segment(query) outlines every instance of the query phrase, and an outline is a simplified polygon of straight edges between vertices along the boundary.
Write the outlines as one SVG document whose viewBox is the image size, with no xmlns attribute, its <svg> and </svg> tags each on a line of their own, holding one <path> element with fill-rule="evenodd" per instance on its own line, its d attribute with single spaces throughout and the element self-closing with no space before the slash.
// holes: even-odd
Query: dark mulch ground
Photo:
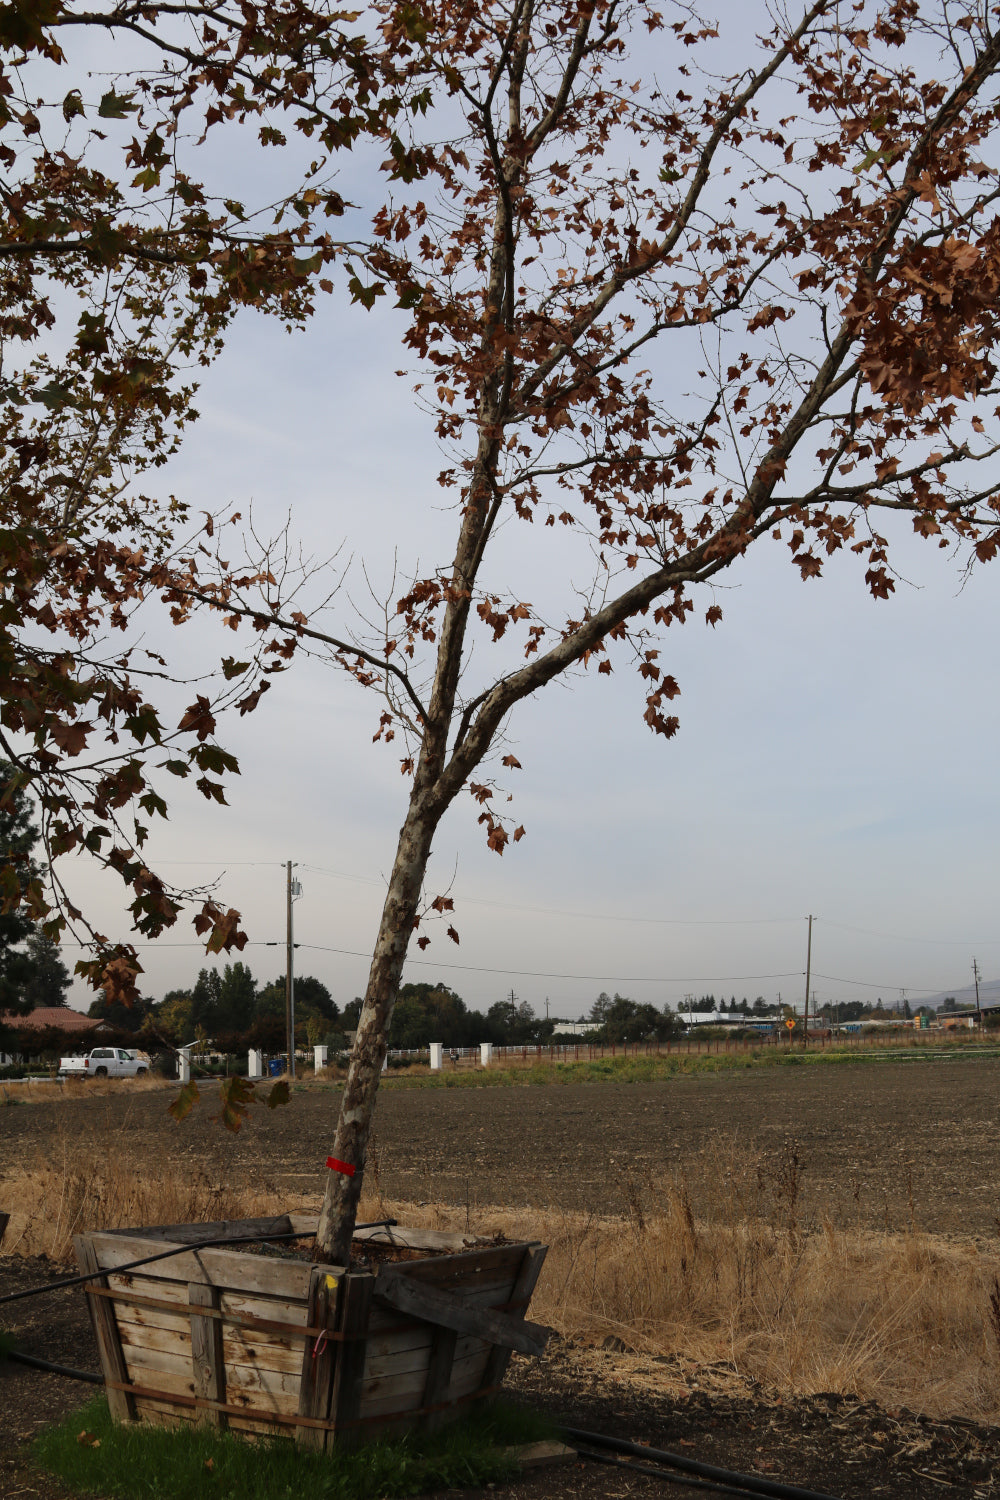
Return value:
<svg viewBox="0 0 1000 1500">
<path fill-rule="evenodd" d="M 624 1374 L 620 1360 L 611 1350 L 598 1358 L 555 1338 L 544 1361 L 516 1359 L 508 1379 L 513 1393 L 567 1425 L 637 1441 L 723 1466 L 823 1491 L 850 1500 L 881 1496 L 894 1500 L 939 1500 L 942 1495 L 991 1498 L 1000 1495 L 1000 1429 L 959 1421 L 937 1422 L 833 1396 L 783 1403 L 751 1390 L 740 1396 L 695 1389 L 680 1397 L 640 1389 Z M 91 1387 L 0 1362 L 0 1495 L 5 1500 L 72 1500 L 65 1488 L 34 1465 L 29 1447 L 36 1432 L 89 1399 Z M 2 1322 L 16 1334 L 21 1349 L 75 1367 L 97 1371 L 97 1353 L 80 1290 L 65 1290 L 5 1307 Z M 491 1491 L 496 1500 L 602 1500 L 658 1490 L 671 1500 L 692 1500 L 704 1493 L 683 1484 L 664 1485 L 623 1470 L 581 1462 L 524 1475 L 517 1483 Z M 0 1295 L 55 1279 L 62 1272 L 45 1260 L 0 1260 Z M 451 1492 L 451 1500 L 482 1500 L 482 1492 Z"/>
</svg>

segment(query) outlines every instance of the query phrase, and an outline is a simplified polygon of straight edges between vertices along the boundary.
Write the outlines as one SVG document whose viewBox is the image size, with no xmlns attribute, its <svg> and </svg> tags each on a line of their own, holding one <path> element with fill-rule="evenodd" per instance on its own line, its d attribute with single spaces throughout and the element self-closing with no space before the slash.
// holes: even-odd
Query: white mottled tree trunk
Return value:
<svg viewBox="0 0 1000 1500">
<path fill-rule="evenodd" d="M 423 879 L 439 814 L 429 804 L 432 800 L 415 785 L 400 837 L 373 954 L 368 983 L 349 1066 L 331 1156 L 355 1168 L 352 1176 L 333 1169 L 329 1171 L 316 1241 L 315 1257 L 336 1264 L 347 1265 L 360 1196 L 377 1091 L 387 1048 L 388 1033 L 410 938 L 419 907 Z"/>
</svg>

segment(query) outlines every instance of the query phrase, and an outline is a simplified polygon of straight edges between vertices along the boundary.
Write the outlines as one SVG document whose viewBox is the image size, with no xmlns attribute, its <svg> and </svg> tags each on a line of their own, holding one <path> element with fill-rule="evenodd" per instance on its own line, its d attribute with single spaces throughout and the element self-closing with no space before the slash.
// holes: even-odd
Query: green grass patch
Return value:
<svg viewBox="0 0 1000 1500">
<path fill-rule="evenodd" d="M 277 1437 L 251 1442 L 201 1426 L 172 1430 L 112 1422 L 103 1395 L 38 1437 L 32 1450 L 38 1463 L 73 1489 L 115 1500 L 302 1500 L 361 1500 L 414 1495 L 445 1488 L 477 1487 L 506 1480 L 516 1474 L 516 1464 L 504 1449 L 553 1437 L 554 1427 L 536 1414 L 499 1402 L 432 1434 L 414 1434 L 328 1455 L 299 1450 L 291 1439 Z"/>
<path fill-rule="evenodd" d="M 809 1048 L 770 1044 L 700 1053 L 681 1051 L 575 1060 L 550 1060 L 544 1054 L 536 1060 L 514 1066 L 404 1073 L 384 1078 L 382 1087 L 452 1089 L 511 1087 L 608 1082 L 639 1083 L 689 1076 L 725 1074 L 763 1068 L 812 1067 L 878 1064 L 892 1062 L 957 1061 L 999 1057 L 1000 1049 L 995 1044 L 944 1043 L 866 1047 L 811 1044 Z"/>
</svg>

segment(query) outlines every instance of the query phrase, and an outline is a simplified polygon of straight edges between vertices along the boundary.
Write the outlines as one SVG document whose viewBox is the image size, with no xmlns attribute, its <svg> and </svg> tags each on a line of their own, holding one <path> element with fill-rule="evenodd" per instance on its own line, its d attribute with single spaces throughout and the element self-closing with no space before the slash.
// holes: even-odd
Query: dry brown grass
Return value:
<svg viewBox="0 0 1000 1500">
<path fill-rule="evenodd" d="M 111 1146 L 105 1143 L 72 1144 L 65 1140 L 31 1169 L 0 1173 L 0 1200 L 11 1217 L 3 1244 L 3 1254 L 44 1255 L 60 1263 L 73 1260 L 72 1235 L 84 1230 L 259 1216 L 288 1210 L 288 1196 L 267 1185 L 252 1188 L 222 1183 L 198 1166 L 150 1164 L 124 1136 L 117 1136 Z"/>
<path fill-rule="evenodd" d="M 625 1367 L 660 1379 L 666 1359 L 675 1374 L 726 1370 L 733 1378 L 788 1395 L 834 1392 L 939 1416 L 958 1414 L 1000 1421 L 1000 1241 L 985 1245 L 921 1233 L 877 1233 L 821 1220 L 806 1227 L 800 1220 L 800 1172 L 793 1151 L 777 1162 L 727 1160 L 723 1149 L 717 1159 L 718 1217 L 711 1223 L 695 1221 L 683 1176 L 676 1176 L 657 1200 L 643 1201 L 635 1186 L 624 1183 L 622 1213 L 614 1218 L 544 1210 L 462 1209 L 366 1203 L 369 1212 L 392 1207 L 403 1221 L 540 1239 L 550 1247 L 530 1314 L 583 1347 L 618 1351 Z"/>
<path fill-rule="evenodd" d="M 377 1170 L 371 1170 L 361 1217 L 372 1219 L 391 1213 L 406 1223 L 541 1240 L 551 1247 L 532 1306 L 532 1317 L 553 1327 L 583 1350 L 613 1349 L 615 1376 L 668 1385 L 684 1377 L 754 1381 L 785 1395 L 835 1391 L 940 1416 L 956 1414 L 1000 1421 L 1000 1244 L 950 1240 L 917 1231 L 883 1235 L 822 1219 L 802 1223 L 799 1166 L 793 1152 L 771 1163 L 722 1151 L 716 1155 L 717 1215 L 711 1224 L 695 1220 L 683 1175 L 678 1175 L 654 1201 L 625 1181 L 622 1212 L 613 1218 L 559 1211 L 388 1203 L 379 1196 Z M 255 1216 L 310 1206 L 268 1185 L 229 1186 L 190 1166 L 151 1169 L 121 1135 L 110 1144 L 65 1143 L 31 1170 L 0 1175 L 0 1201 L 13 1215 L 2 1251 L 71 1259 L 71 1236 L 82 1229 Z"/>
<path fill-rule="evenodd" d="M 0 1107 L 34 1103 L 51 1103 L 60 1099 L 73 1100 L 105 1096 L 125 1090 L 131 1092 L 146 1092 L 177 1088 L 176 1082 L 147 1075 L 143 1078 L 117 1079 L 65 1079 L 37 1080 L 31 1083 L 16 1083 L 0 1082 Z"/>
</svg>

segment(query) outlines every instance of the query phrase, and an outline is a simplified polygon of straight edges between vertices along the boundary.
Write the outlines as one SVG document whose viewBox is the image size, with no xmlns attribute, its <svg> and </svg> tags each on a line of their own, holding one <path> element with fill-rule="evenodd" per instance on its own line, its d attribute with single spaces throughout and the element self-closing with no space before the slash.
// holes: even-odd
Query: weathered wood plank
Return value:
<svg viewBox="0 0 1000 1500">
<path fill-rule="evenodd" d="M 189 1331 L 183 1335 L 162 1330 L 140 1330 L 134 1327 L 135 1342 L 123 1337 L 122 1346 L 130 1378 L 140 1382 L 136 1369 L 161 1368 L 180 1373 L 190 1372 L 192 1367 L 192 1349 Z M 302 1361 L 301 1349 L 255 1351 L 244 1345 L 223 1339 L 223 1351 L 226 1368 L 232 1380 L 241 1380 L 240 1371 L 262 1371 L 296 1379 L 300 1378 Z"/>
<path fill-rule="evenodd" d="M 367 1344 L 367 1355 L 369 1366 L 373 1360 L 385 1358 L 391 1359 L 408 1351 L 426 1351 L 429 1347 L 433 1336 L 431 1326 L 418 1321 L 411 1320 L 406 1322 L 400 1322 L 397 1328 L 383 1331 L 373 1335 L 369 1323 L 369 1336 Z"/>
<path fill-rule="evenodd" d="M 287 1352 L 298 1368 L 306 1328 L 282 1322 L 253 1319 L 245 1322 L 236 1315 L 220 1309 L 215 1321 L 219 1323 L 223 1338 L 243 1345 L 248 1358 L 260 1358 L 266 1362 Z M 119 1331 L 124 1342 L 138 1342 L 157 1333 L 175 1334 L 189 1332 L 190 1307 L 175 1314 L 126 1302 L 117 1302 Z"/>
<path fill-rule="evenodd" d="M 144 1345 L 124 1345 L 123 1350 L 130 1380 L 138 1385 L 155 1385 L 154 1372 L 163 1371 L 192 1381 L 191 1352 L 189 1343 L 185 1350 L 174 1349 L 150 1348 Z"/>
<path fill-rule="evenodd" d="M 326 1420 L 329 1416 L 335 1364 L 339 1345 L 325 1334 L 306 1338 L 300 1361 L 299 1415 Z M 336 1331 L 343 1278 L 333 1275 L 321 1268 L 315 1268 L 312 1273 L 307 1310 L 307 1325 Z M 327 1435 L 322 1429 L 303 1426 L 296 1432 L 296 1442 L 303 1448 L 322 1451 L 326 1445 Z"/>
<path fill-rule="evenodd" d="M 381 1388 L 370 1393 L 365 1393 L 359 1407 L 359 1417 L 363 1419 L 377 1416 L 418 1411 L 423 1408 L 422 1387 L 418 1384 L 394 1385 L 390 1388 Z M 470 1363 L 467 1370 L 453 1369 L 447 1400 L 449 1404 L 460 1402 L 476 1393 L 482 1386 L 481 1371 L 483 1366 L 478 1362 Z"/>
<path fill-rule="evenodd" d="M 223 1347 L 227 1365 L 246 1365 L 294 1374 L 301 1373 L 303 1340 L 284 1341 L 272 1336 L 266 1336 L 250 1331 L 230 1329 L 223 1325 Z"/>
<path fill-rule="evenodd" d="M 238 1365 L 228 1371 L 230 1395 L 230 1401 L 248 1393 L 256 1400 L 275 1402 L 275 1408 L 284 1411 L 297 1412 L 301 1379 L 300 1371 L 289 1372 L 273 1371 L 254 1366 Z"/>
<path fill-rule="evenodd" d="M 330 1410 L 338 1431 L 336 1437 L 337 1443 L 351 1445 L 362 1440 L 356 1429 L 347 1425 L 356 1419 L 360 1405 L 362 1380 L 366 1357 L 365 1339 L 367 1334 L 375 1278 L 365 1273 L 351 1273 L 343 1277 L 339 1305 L 338 1329 L 345 1337 L 338 1347 L 331 1397 Z M 329 1438 L 326 1446 L 333 1446 Z"/>
<path fill-rule="evenodd" d="M 401 1226 L 387 1228 L 357 1229 L 354 1235 L 354 1242 L 397 1246 L 408 1249 L 462 1252 L 487 1244 L 481 1237 L 457 1232 L 409 1228 Z"/>
<path fill-rule="evenodd" d="M 318 1226 L 318 1214 L 305 1212 L 291 1212 L 287 1215 L 291 1232 L 296 1232 L 306 1237 L 311 1235 L 315 1236 Z"/>
<path fill-rule="evenodd" d="M 284 1298 L 304 1304 L 307 1299 L 311 1265 L 293 1260 L 279 1260 L 232 1250 L 196 1249 L 180 1250 L 175 1257 L 156 1263 L 156 1275 L 162 1279 L 182 1282 L 199 1281 L 227 1290 L 255 1293 Z M 166 1247 L 162 1241 L 104 1233 L 96 1233 L 89 1236 L 101 1269 L 113 1270 L 146 1254 L 154 1254 Z"/>
<path fill-rule="evenodd" d="M 295 1415 L 298 1411 L 299 1376 L 237 1367 L 229 1372 L 226 1405 L 233 1410 L 250 1415 Z M 192 1369 L 189 1362 L 185 1372 L 157 1367 L 144 1367 L 140 1378 L 138 1369 L 133 1381 L 149 1397 L 155 1392 L 168 1402 L 172 1396 L 195 1397 L 201 1395 L 195 1388 Z"/>
<path fill-rule="evenodd" d="M 452 1376 L 459 1334 L 455 1330 L 445 1327 L 436 1327 L 426 1373 L 421 1404 L 426 1407 L 433 1407 L 446 1401 Z M 447 1411 L 429 1411 L 424 1420 L 425 1429 L 432 1432 L 447 1420 Z"/>
<path fill-rule="evenodd" d="M 464 1288 L 472 1292 L 482 1282 L 498 1283 L 515 1277 L 523 1256 L 524 1242 L 510 1245 L 493 1246 L 447 1255 L 384 1265 L 381 1270 L 388 1272 L 404 1272 L 416 1280 L 444 1287 L 452 1283 L 461 1283 Z"/>
<path fill-rule="evenodd" d="M 514 1277 L 512 1273 L 499 1282 L 484 1283 L 468 1291 L 458 1283 L 452 1290 L 459 1292 L 470 1306 L 480 1306 L 484 1308 L 519 1313 L 523 1309 L 507 1307 L 513 1300 Z M 413 1320 L 390 1307 L 373 1304 L 369 1332 L 371 1337 L 392 1333 L 413 1326 Z M 397 1273 L 408 1275 L 408 1266 L 389 1266 L 380 1268 L 380 1274 L 390 1275 Z"/>
<path fill-rule="evenodd" d="M 427 1330 L 427 1337 L 422 1346 L 374 1355 L 369 1344 L 364 1375 L 364 1380 L 390 1378 L 395 1375 L 428 1370 L 433 1344 L 434 1330 L 431 1325 L 423 1325 Z M 492 1346 L 481 1339 L 470 1336 L 457 1336 L 456 1348 L 453 1359 L 467 1359 L 477 1355 L 485 1356 Z"/>
<path fill-rule="evenodd" d="M 187 1283 L 159 1278 L 141 1271 L 127 1273 L 110 1272 L 107 1278 L 109 1286 L 116 1291 L 133 1292 L 137 1295 L 146 1296 L 161 1301 L 175 1303 L 186 1307 L 188 1301 L 187 1292 Z"/>
<path fill-rule="evenodd" d="M 163 1310 L 137 1307 L 131 1303 L 115 1300 L 114 1304 L 121 1338 L 126 1341 L 135 1342 L 141 1338 L 143 1331 L 169 1333 L 190 1336 L 190 1321 L 188 1312 L 169 1313 Z"/>
<path fill-rule="evenodd" d="M 151 1426 L 162 1427 L 174 1427 L 180 1424 L 195 1424 L 198 1412 L 177 1406 L 169 1407 L 161 1403 L 154 1403 L 138 1397 L 136 1403 L 139 1420 Z"/>
<path fill-rule="evenodd" d="M 541 1355 L 548 1337 L 548 1330 L 506 1313 L 497 1312 L 468 1302 L 461 1294 L 418 1282 L 398 1268 L 382 1267 L 375 1284 L 375 1298 L 402 1312 L 459 1332 L 476 1335 L 492 1343 L 527 1354 Z"/>
<path fill-rule="evenodd" d="M 536 1241 L 524 1246 L 523 1259 L 512 1288 L 510 1301 L 521 1305 L 520 1312 L 515 1311 L 514 1316 L 523 1316 L 533 1293 L 547 1253 L 547 1247 Z M 498 1345 L 493 1349 L 484 1372 L 483 1383 L 486 1388 L 498 1387 L 502 1382 L 509 1364 L 511 1353 L 509 1349 Z"/>
<path fill-rule="evenodd" d="M 235 1220 L 149 1226 L 133 1229 L 115 1229 L 115 1234 L 142 1239 L 155 1239 L 178 1243 L 197 1244 L 210 1240 L 233 1236 L 283 1234 L 294 1232 L 288 1214 Z"/>
<path fill-rule="evenodd" d="M 409 1394 L 423 1395 L 426 1387 L 428 1364 L 423 1369 L 397 1370 L 381 1375 L 366 1375 L 361 1384 L 363 1401 L 376 1395 L 395 1390 Z M 453 1380 L 465 1382 L 467 1377 L 472 1380 L 476 1372 L 484 1368 L 489 1347 L 476 1341 L 476 1347 L 460 1355 L 456 1352 L 452 1358 Z"/>
<path fill-rule="evenodd" d="M 167 1401 L 153 1401 L 141 1399 L 137 1402 L 141 1421 L 151 1426 L 166 1428 L 175 1428 L 181 1425 L 193 1426 L 203 1419 L 201 1413 L 196 1409 L 172 1405 Z M 226 1414 L 230 1429 L 247 1437 L 270 1437 L 282 1432 L 288 1434 L 289 1428 L 280 1426 L 280 1419 L 265 1415 L 256 1418 L 230 1412 Z"/>
<path fill-rule="evenodd" d="M 127 1367 L 119 1336 L 112 1304 L 104 1298 L 88 1295 L 87 1302 L 91 1320 L 98 1346 L 105 1380 L 125 1384 L 129 1382 Z M 110 1414 L 117 1421 L 134 1421 L 136 1417 L 135 1399 L 126 1392 L 108 1388 L 106 1392 Z M 83 1235 L 72 1238 L 81 1274 L 99 1270 L 98 1252 L 92 1241 L 92 1237 Z M 98 1284 L 107 1285 L 106 1278 L 99 1278 Z"/>
<path fill-rule="evenodd" d="M 169 1402 L 172 1396 L 177 1395 L 191 1397 L 195 1396 L 193 1377 L 189 1359 L 186 1369 L 179 1371 L 175 1369 L 165 1369 L 158 1365 L 151 1367 L 137 1366 L 132 1382 L 142 1390 L 147 1400 L 155 1395 Z"/>
<path fill-rule="evenodd" d="M 309 1326 L 307 1316 L 308 1286 L 302 1299 L 284 1299 L 255 1297 L 245 1292 L 221 1289 L 221 1309 L 223 1313 L 304 1327 Z M 330 1268 L 321 1269 L 328 1272 Z"/>
<path fill-rule="evenodd" d="M 226 1403 L 226 1371 L 223 1351 L 222 1324 L 217 1318 L 199 1316 L 192 1311 L 190 1320 L 191 1354 L 195 1393 L 215 1403 Z M 190 1282 L 188 1286 L 189 1303 L 218 1312 L 220 1296 L 217 1288 L 198 1282 Z M 226 1414 L 212 1406 L 205 1412 L 205 1419 L 208 1424 L 224 1430 L 226 1424 Z"/>
<path fill-rule="evenodd" d="M 119 1328 L 123 1350 L 128 1361 L 134 1357 L 132 1351 L 138 1349 L 148 1350 L 151 1355 L 168 1354 L 187 1361 L 190 1367 L 191 1351 L 190 1324 L 183 1329 L 145 1329 L 136 1325 L 122 1324 Z"/>
</svg>

